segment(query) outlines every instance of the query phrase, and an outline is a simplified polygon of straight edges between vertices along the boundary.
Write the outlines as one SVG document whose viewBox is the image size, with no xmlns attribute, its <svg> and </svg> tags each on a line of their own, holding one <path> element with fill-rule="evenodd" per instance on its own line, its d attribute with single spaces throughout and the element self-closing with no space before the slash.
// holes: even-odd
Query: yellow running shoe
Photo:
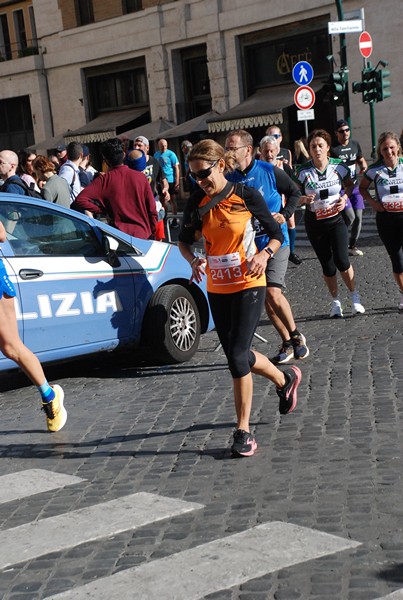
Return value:
<svg viewBox="0 0 403 600">
<path fill-rule="evenodd" d="M 55 393 L 55 397 L 50 403 L 42 403 L 42 408 L 45 412 L 48 431 L 52 432 L 56 432 L 62 429 L 67 420 L 67 412 L 63 405 L 64 395 L 62 387 L 56 384 L 56 385 L 51 386 Z"/>
</svg>

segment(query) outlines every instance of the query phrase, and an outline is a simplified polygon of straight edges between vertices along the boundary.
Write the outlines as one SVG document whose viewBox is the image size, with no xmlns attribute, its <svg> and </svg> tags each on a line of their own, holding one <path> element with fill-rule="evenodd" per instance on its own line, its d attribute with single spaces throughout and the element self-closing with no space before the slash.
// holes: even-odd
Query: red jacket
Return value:
<svg viewBox="0 0 403 600">
<path fill-rule="evenodd" d="M 108 216 L 112 224 L 118 229 L 133 236 L 144 239 L 154 238 L 158 219 L 155 200 L 148 181 L 143 173 L 130 169 L 125 165 L 120 165 L 111 169 L 106 173 L 98 176 L 91 184 L 84 188 L 76 198 L 74 206 L 81 209 L 88 210 L 94 213 L 103 213 Z"/>
</svg>

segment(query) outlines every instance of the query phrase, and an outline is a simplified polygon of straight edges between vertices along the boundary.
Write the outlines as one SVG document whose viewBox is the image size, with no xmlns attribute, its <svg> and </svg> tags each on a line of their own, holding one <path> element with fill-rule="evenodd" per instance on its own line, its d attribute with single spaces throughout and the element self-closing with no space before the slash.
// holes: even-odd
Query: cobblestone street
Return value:
<svg viewBox="0 0 403 600">
<path fill-rule="evenodd" d="M 398 295 L 385 249 L 376 236 L 360 240 L 364 256 L 351 258 L 366 315 L 352 317 L 345 287 L 342 291 L 345 319 L 328 320 L 330 304 L 313 251 L 307 245 L 297 249 L 304 264 L 289 267 L 287 292 L 298 326 L 307 339 L 311 356 L 299 365 L 303 373 L 298 406 L 291 415 L 279 416 L 275 388 L 256 377 L 252 422 L 258 445 L 255 457 L 234 461 L 229 452 L 234 421 L 231 381 L 215 332 L 204 335 L 197 356 L 189 363 L 163 368 L 126 355 L 94 357 L 47 368 L 48 378 L 64 387 L 69 418 L 66 426 L 59 434 L 47 434 L 36 391 L 20 374 L 1 376 L 0 488 L 7 489 L 4 477 L 35 469 L 75 478 L 30 492 L 28 474 L 25 488 L 12 499 L 5 495 L 0 504 L 0 597 L 4 600 L 40 600 L 46 598 L 135 598 L 237 600 L 361 600 L 403 598 L 403 588 L 402 465 L 403 443 L 402 409 L 403 389 L 402 315 L 397 312 Z M 264 315 L 257 331 L 268 343 L 255 338 L 256 348 L 271 357 L 280 342 Z M 210 555 L 209 577 L 203 576 L 202 556 L 196 550 L 202 544 Z M 29 546 L 30 524 L 41 525 Z M 104 578 L 96 591 L 81 587 Z M 91 532 L 98 522 L 104 531 Z M 53 531 L 62 516 L 67 520 Z M 124 508 L 123 525 L 117 525 Z M 79 530 L 73 539 L 73 522 Z"/>
</svg>

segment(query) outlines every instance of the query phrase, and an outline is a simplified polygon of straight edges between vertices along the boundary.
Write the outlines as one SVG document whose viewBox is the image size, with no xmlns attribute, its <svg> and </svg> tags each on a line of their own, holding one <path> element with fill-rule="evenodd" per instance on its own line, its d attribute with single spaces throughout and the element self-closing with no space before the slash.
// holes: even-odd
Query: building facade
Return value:
<svg viewBox="0 0 403 600">
<path fill-rule="evenodd" d="M 221 140 L 229 129 L 237 125 L 249 128 L 257 143 L 269 123 L 280 124 L 288 144 L 305 133 L 304 123 L 298 121 L 294 98 L 293 65 L 300 60 L 310 61 L 314 70 L 313 88 L 316 92 L 315 119 L 308 122 L 309 129 L 319 126 L 332 130 L 337 118 L 343 116 L 343 109 L 326 100 L 322 85 L 331 70 L 330 56 L 339 64 L 340 36 L 328 34 L 328 22 L 338 20 L 336 3 L 332 0 L 285 0 L 281 3 L 266 0 L 210 0 L 32 0 L 0 2 L 0 147 L 18 149 L 35 143 L 41 151 L 51 149 L 59 139 L 78 139 L 86 143 L 96 143 L 109 136 L 162 119 L 178 124 L 215 110 L 219 117 L 202 131 L 194 134 L 194 140 L 207 134 Z M 374 46 L 371 62 L 388 61 L 391 74 L 391 97 L 375 105 L 377 132 L 391 130 L 400 133 L 403 126 L 402 103 L 402 55 L 399 51 L 403 19 L 399 0 L 365 0 L 365 29 L 371 33 Z M 359 140 L 367 157 L 371 150 L 369 109 L 358 95 L 351 94 L 351 81 L 360 80 L 363 62 L 358 45 L 359 33 L 346 34 L 350 89 L 350 106 L 354 137 Z M 356 0 L 343 0 L 343 11 L 353 11 L 361 7 Z"/>
</svg>

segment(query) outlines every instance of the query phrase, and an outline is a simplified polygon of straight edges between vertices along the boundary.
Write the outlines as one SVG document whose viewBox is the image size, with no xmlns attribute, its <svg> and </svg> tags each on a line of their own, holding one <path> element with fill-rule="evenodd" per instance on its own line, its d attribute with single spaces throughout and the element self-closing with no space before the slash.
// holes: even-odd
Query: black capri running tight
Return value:
<svg viewBox="0 0 403 600">
<path fill-rule="evenodd" d="M 391 259 L 393 272 L 399 274 L 403 273 L 403 213 L 376 212 L 376 222 L 379 235 Z"/>
<path fill-rule="evenodd" d="M 229 369 L 233 378 L 240 378 L 250 373 L 251 369 L 256 361 L 255 354 L 249 349 L 264 306 L 266 288 L 262 286 L 243 290 L 235 293 L 223 294 L 208 293 L 210 305 L 218 336 L 228 361 Z"/>
<path fill-rule="evenodd" d="M 341 215 L 317 221 L 314 213 L 307 210 L 305 212 L 305 227 L 308 238 L 321 264 L 324 276 L 333 277 L 336 273 L 336 269 L 342 272 L 347 271 L 350 267 L 350 262 L 348 252 L 348 229 Z"/>
</svg>

